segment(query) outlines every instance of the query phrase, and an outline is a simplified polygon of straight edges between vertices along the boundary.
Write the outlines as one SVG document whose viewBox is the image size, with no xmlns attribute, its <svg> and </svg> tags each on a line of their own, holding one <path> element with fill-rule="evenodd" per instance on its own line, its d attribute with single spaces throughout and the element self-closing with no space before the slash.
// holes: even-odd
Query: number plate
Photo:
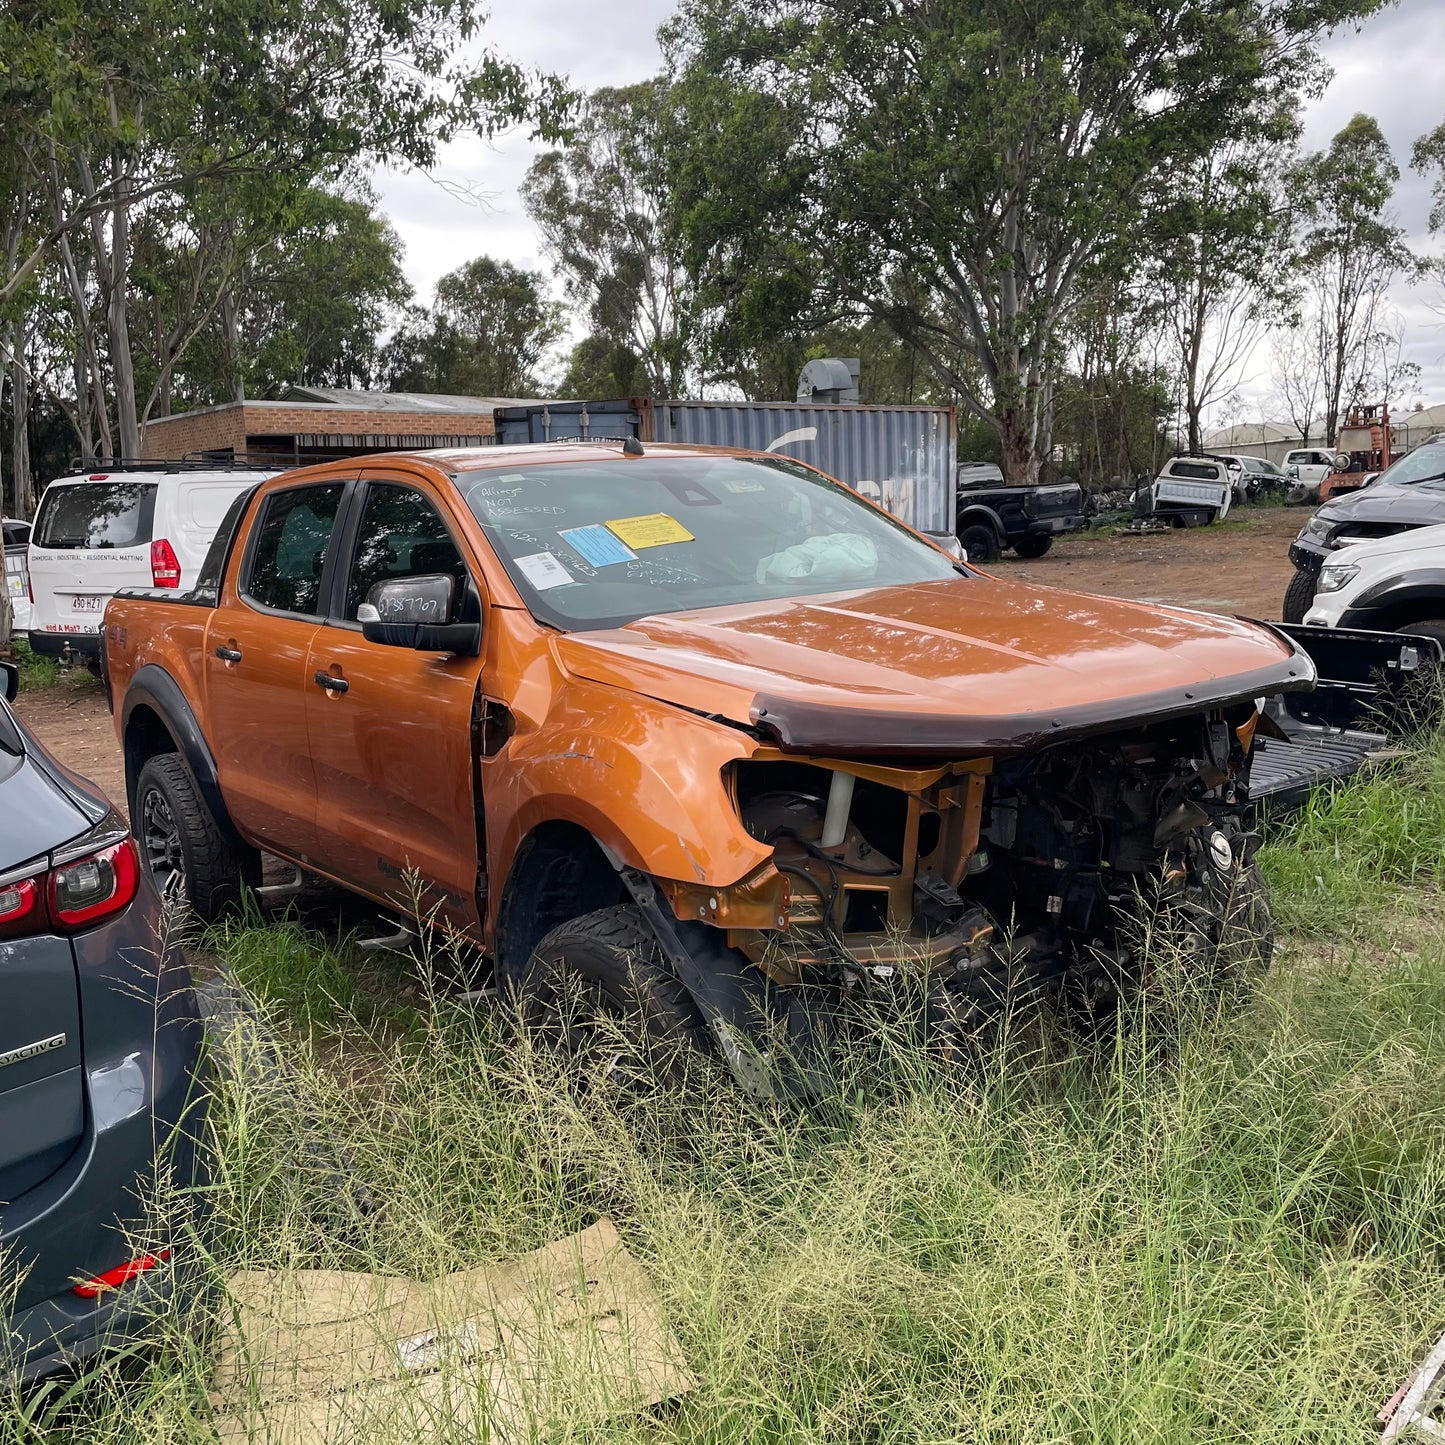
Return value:
<svg viewBox="0 0 1445 1445">
<path fill-rule="evenodd" d="M 103 612 L 107 598 L 102 595 L 81 594 L 72 597 L 72 609 L 77 612 Z"/>
</svg>

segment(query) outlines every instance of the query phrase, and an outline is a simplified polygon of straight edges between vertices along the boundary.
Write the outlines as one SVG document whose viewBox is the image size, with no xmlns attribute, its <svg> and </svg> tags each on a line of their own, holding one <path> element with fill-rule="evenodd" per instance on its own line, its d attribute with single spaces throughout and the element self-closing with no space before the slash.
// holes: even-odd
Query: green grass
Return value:
<svg viewBox="0 0 1445 1445">
<path fill-rule="evenodd" d="M 232 928 L 215 943 L 262 1002 L 284 1064 L 281 1087 L 248 1073 L 221 1084 L 211 1120 L 217 1163 L 211 1194 L 219 1225 L 210 1265 L 219 1280 L 236 1267 L 378 1269 L 423 1279 L 530 1249 L 609 1214 L 650 1274 L 700 1388 L 664 1411 L 598 1422 L 539 1418 L 531 1438 L 699 1442 L 1368 1441 L 1374 1412 L 1445 1323 L 1445 932 L 1420 904 L 1407 941 L 1380 950 L 1373 925 L 1416 895 L 1435 896 L 1445 827 L 1445 755 L 1430 743 L 1391 773 L 1339 791 L 1271 840 L 1266 859 L 1289 935 L 1262 993 L 1231 1019 L 1189 1012 L 1164 1035 L 1140 1025 L 1098 1056 L 1063 1044 L 1054 1030 L 1026 1025 L 979 1071 L 927 1060 L 881 1014 L 853 1034 L 837 1098 L 808 1112 L 752 1106 L 719 1079 L 638 1099 L 600 1086 L 580 1097 L 514 1037 L 502 1013 L 454 1007 L 435 993 L 446 959 L 413 968 L 414 1006 L 366 996 L 405 977 L 348 973 L 346 956 L 300 928 Z M 76 1398 L 39 1397 L 24 1416 L 0 1407 L 0 1441 L 185 1442 L 207 1439 L 208 1350 L 178 1333 L 158 1356 L 101 1371 Z M 471 1437 L 445 1423 L 403 1438 L 428 1445 Z"/>
<path fill-rule="evenodd" d="M 17 638 L 12 641 L 13 659 L 20 669 L 20 687 L 23 692 L 35 692 L 59 686 L 91 686 L 96 684 L 92 675 L 83 665 L 77 664 L 62 669 L 57 659 L 35 654 L 23 639 Z"/>
</svg>

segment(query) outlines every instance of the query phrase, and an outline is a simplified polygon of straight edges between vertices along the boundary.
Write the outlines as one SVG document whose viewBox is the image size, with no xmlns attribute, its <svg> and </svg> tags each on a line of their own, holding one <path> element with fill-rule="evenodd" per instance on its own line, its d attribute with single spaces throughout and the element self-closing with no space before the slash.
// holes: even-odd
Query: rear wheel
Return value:
<svg viewBox="0 0 1445 1445">
<path fill-rule="evenodd" d="M 1311 569 L 1298 568 L 1287 587 L 1282 606 L 1282 620 L 1289 624 L 1302 624 L 1314 600 L 1318 583 L 1318 573 Z"/>
<path fill-rule="evenodd" d="M 961 528 L 958 535 L 960 544 L 970 562 L 989 563 L 997 560 L 1000 554 L 1000 549 L 997 536 L 993 528 L 983 523 L 970 523 Z"/>
<path fill-rule="evenodd" d="M 586 1078 L 633 1082 L 648 1076 L 678 1081 L 712 1052 L 707 1026 L 689 994 L 666 963 L 652 933 L 635 906 L 621 905 L 600 909 L 558 926 L 542 939 L 524 969 L 517 988 L 521 1025 L 537 1040 L 567 1058 Z"/>
<path fill-rule="evenodd" d="M 1042 557 L 1051 549 L 1054 539 L 1052 535 L 1022 537 L 1012 544 L 1014 552 L 1020 557 L 1026 559 L 1034 559 Z"/>
<path fill-rule="evenodd" d="M 144 764 L 136 784 L 132 830 L 140 844 L 146 868 L 168 908 L 180 914 L 189 913 L 202 922 L 210 924 L 240 903 L 243 886 L 259 881 L 258 859 L 240 857 L 221 834 L 188 769 L 178 754 L 155 755 Z"/>
</svg>

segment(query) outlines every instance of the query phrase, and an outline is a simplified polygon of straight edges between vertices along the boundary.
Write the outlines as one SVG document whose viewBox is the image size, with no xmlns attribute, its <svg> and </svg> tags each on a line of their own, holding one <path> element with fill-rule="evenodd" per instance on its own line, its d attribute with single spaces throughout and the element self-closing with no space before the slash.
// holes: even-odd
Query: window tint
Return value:
<svg viewBox="0 0 1445 1445">
<path fill-rule="evenodd" d="M 105 481 L 53 486 L 43 496 L 32 542 L 43 549 L 88 550 L 112 550 L 151 541 L 156 487 L 155 482 Z"/>
<path fill-rule="evenodd" d="M 274 493 L 266 502 L 253 557 L 247 595 L 261 605 L 283 611 L 317 615 L 321 612 L 321 578 L 344 485 L 340 482 L 318 486 L 295 488 Z"/>
<path fill-rule="evenodd" d="M 1222 469 L 1219 464 L 1210 462 L 1175 461 L 1170 462 L 1169 475 L 1177 477 L 1219 482 Z"/>
<path fill-rule="evenodd" d="M 399 485 L 373 483 L 368 486 L 347 586 L 345 616 L 352 621 L 374 585 L 388 580 L 440 573 L 454 577 L 453 608 L 459 606 L 467 576 L 466 568 L 442 520 L 429 500 L 419 490 Z"/>
</svg>

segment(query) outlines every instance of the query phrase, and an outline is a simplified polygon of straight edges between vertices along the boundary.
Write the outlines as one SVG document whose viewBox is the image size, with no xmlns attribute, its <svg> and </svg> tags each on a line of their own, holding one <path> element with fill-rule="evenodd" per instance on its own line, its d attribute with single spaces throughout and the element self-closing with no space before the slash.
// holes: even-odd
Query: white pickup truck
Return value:
<svg viewBox="0 0 1445 1445">
<path fill-rule="evenodd" d="M 1304 619 L 1306 626 L 1397 632 L 1445 640 L 1445 524 L 1412 529 L 1395 535 L 1348 544 L 1331 552 L 1320 569 L 1315 597 Z"/>
<path fill-rule="evenodd" d="M 1168 520 L 1185 527 L 1207 525 L 1226 516 L 1235 494 L 1234 478 L 1231 472 L 1231 459 L 1212 455 L 1180 455 L 1168 458 L 1150 489 L 1152 514 L 1159 520 Z"/>
</svg>

